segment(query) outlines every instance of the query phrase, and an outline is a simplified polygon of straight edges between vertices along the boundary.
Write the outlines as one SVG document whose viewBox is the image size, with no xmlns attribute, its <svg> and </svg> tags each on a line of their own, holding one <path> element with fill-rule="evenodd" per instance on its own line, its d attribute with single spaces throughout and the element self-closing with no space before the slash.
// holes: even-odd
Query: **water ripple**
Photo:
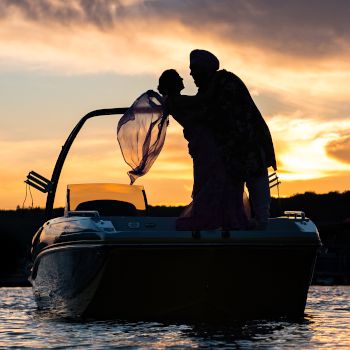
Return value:
<svg viewBox="0 0 350 350">
<path fill-rule="evenodd" d="M 266 320 L 259 320 L 233 324 L 229 326 L 216 326 L 204 324 L 165 324 L 153 322 L 129 322 L 117 320 L 111 321 L 89 321 L 81 322 L 58 319 L 48 313 L 38 312 L 30 288 L 0 288 L 0 348 L 13 349 L 42 349 L 46 348 L 59 349 L 151 349 L 287 349 L 291 348 L 308 349 L 350 348 L 350 308 L 349 304 L 350 294 L 350 286 L 342 286 L 330 287 L 313 286 L 310 290 L 304 319 L 294 322 L 283 320 L 272 321 Z"/>
</svg>

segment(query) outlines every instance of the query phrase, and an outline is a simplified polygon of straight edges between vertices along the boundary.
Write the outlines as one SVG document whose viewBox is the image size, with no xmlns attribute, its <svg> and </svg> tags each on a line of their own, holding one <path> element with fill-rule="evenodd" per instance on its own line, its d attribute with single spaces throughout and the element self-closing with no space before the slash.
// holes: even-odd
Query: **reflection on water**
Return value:
<svg viewBox="0 0 350 350">
<path fill-rule="evenodd" d="M 333 348 L 337 347 L 350 348 L 350 308 L 349 304 L 350 294 L 350 287 L 323 287 L 313 286 L 310 290 L 305 318 L 297 321 L 277 320 L 278 321 L 264 320 L 235 323 L 226 326 L 201 324 L 197 325 L 185 324 L 165 324 L 150 322 L 141 322 L 135 323 L 115 320 L 111 321 L 93 321 L 81 322 L 58 319 L 47 313 L 37 312 L 30 288 L 0 288 L 0 348 L 16 349 L 35 348 L 50 348 L 105 349 L 119 348 L 128 349 L 179 349 L 200 348 L 243 349 L 260 348 L 264 349 L 305 348 Z"/>
</svg>

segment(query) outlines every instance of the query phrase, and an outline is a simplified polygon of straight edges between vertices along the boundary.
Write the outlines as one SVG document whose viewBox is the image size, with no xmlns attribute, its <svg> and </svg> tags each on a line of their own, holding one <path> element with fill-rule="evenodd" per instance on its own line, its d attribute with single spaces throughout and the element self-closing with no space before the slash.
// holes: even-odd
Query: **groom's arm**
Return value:
<svg viewBox="0 0 350 350">
<path fill-rule="evenodd" d="M 180 95 L 178 96 L 172 96 L 167 99 L 167 107 L 170 113 L 174 118 L 177 121 L 183 126 L 188 122 L 199 120 L 203 117 L 205 106 L 205 99 L 200 96 L 194 96 Z"/>
</svg>

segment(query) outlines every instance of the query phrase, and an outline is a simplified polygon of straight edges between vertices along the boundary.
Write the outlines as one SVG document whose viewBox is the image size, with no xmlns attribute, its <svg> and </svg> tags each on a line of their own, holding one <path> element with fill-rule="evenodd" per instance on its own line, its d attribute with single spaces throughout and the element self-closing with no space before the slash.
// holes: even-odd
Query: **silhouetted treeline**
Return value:
<svg viewBox="0 0 350 350">
<path fill-rule="evenodd" d="M 306 192 L 303 194 L 298 194 L 291 197 L 279 199 L 275 198 L 272 199 L 271 208 L 271 216 L 273 217 L 281 215 L 285 210 L 300 210 L 305 212 L 306 216 L 310 218 L 317 223 L 323 223 L 330 222 L 328 223 L 341 222 L 350 218 L 350 190 L 342 193 L 336 192 L 330 192 L 327 194 L 318 194 L 311 192 Z"/>
<path fill-rule="evenodd" d="M 286 198 L 272 198 L 271 205 L 271 217 L 275 217 L 283 215 L 283 212 L 289 210 L 296 210 L 305 212 L 306 216 L 316 222 L 328 223 L 341 222 L 350 218 L 350 190 L 342 193 L 336 192 L 330 192 L 327 194 L 318 194 L 311 192 L 306 192 L 303 194 L 299 194 Z M 178 216 L 184 207 L 182 206 L 173 207 L 165 206 L 150 206 L 149 211 L 149 216 Z"/>
</svg>

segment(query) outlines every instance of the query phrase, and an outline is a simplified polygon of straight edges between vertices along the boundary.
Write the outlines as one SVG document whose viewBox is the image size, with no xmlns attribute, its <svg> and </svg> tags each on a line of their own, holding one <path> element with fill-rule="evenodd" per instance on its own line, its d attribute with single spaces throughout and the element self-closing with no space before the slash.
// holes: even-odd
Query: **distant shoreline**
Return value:
<svg viewBox="0 0 350 350">
<path fill-rule="evenodd" d="M 281 198 L 272 197 L 271 204 L 271 217 L 283 216 L 283 212 L 287 210 L 299 210 L 305 212 L 306 216 L 316 222 L 327 222 L 329 223 L 350 221 L 350 190 L 343 192 L 330 192 L 326 194 L 317 194 L 313 192 L 306 192 L 302 194 L 296 194 L 290 197 L 279 197 Z M 21 216 L 25 217 L 32 216 L 40 217 L 44 220 L 44 208 L 25 208 L 23 209 L 18 207 L 17 209 L 0 209 L 0 217 L 12 217 Z M 149 205 L 149 216 L 178 216 L 185 206 Z M 53 215 L 55 217 L 63 215 L 64 208 L 55 208 Z M 1 222 L 0 227 L 1 230 Z"/>
</svg>

